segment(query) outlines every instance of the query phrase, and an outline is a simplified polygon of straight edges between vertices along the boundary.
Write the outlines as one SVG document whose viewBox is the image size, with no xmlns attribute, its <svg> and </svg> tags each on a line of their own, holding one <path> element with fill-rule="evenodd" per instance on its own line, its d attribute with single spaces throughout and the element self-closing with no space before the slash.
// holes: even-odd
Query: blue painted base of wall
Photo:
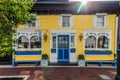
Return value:
<svg viewBox="0 0 120 80">
<path fill-rule="evenodd" d="M 19 55 L 41 55 L 43 53 L 40 51 L 29 51 L 19 52 L 20 51 L 14 53 L 16 54 L 13 54 L 18 56 Z M 36 67 L 37 66 L 40 64 L 40 60 L 35 61 L 33 60 L 28 60 L 18 61 L 17 59 L 17 61 L 13 59 L 12 64 L 13 66 L 17 66 L 17 63 L 23 62 L 27 62 L 28 63 L 32 62 L 36 63 Z"/>
<path fill-rule="evenodd" d="M 107 63 L 113 64 L 111 65 L 114 67 L 118 66 L 117 65 L 116 61 L 85 61 L 85 66 L 88 66 L 89 63 L 98 63 L 98 66 L 102 67 L 102 64 Z"/>
<path fill-rule="evenodd" d="M 34 62 L 36 65 L 37 67 L 40 63 L 40 61 L 13 61 L 12 64 L 14 67 L 17 66 L 18 63 L 23 62 L 28 62 L 26 63 Z"/>
</svg>

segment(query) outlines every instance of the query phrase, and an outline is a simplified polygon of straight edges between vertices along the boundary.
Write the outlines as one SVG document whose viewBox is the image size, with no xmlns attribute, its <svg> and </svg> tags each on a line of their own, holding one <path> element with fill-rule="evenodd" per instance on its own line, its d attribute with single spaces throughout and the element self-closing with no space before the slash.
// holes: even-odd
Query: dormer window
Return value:
<svg viewBox="0 0 120 80">
<path fill-rule="evenodd" d="M 72 27 L 72 21 L 73 23 L 72 16 L 73 15 L 67 14 L 62 14 L 60 17 L 60 27 L 64 28 L 68 28 Z"/>
<path fill-rule="evenodd" d="M 95 27 L 98 28 L 105 28 L 107 23 L 106 22 L 106 14 L 104 13 L 98 13 L 97 15 L 96 13 L 95 20 Z"/>
<path fill-rule="evenodd" d="M 62 16 L 62 27 L 70 27 L 70 16 Z"/>
<path fill-rule="evenodd" d="M 25 24 L 25 28 L 37 28 L 39 25 L 39 16 L 36 16 L 36 20 L 31 22 L 32 23 L 29 23 Z"/>
</svg>

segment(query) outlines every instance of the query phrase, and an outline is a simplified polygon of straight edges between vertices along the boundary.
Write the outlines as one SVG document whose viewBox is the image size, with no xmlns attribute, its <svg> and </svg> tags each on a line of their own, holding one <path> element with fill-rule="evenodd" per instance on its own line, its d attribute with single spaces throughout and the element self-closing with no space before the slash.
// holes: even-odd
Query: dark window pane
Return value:
<svg viewBox="0 0 120 80">
<path fill-rule="evenodd" d="M 22 36 L 18 38 L 18 48 L 28 48 L 29 46 L 29 41 L 27 37 L 23 36 Z"/>
<path fill-rule="evenodd" d="M 88 36 L 86 40 L 85 41 L 85 48 L 96 48 L 96 38 L 93 36 Z"/>
<path fill-rule="evenodd" d="M 102 36 L 98 38 L 98 48 L 108 48 L 109 42 L 109 40 L 106 36 Z"/>
</svg>

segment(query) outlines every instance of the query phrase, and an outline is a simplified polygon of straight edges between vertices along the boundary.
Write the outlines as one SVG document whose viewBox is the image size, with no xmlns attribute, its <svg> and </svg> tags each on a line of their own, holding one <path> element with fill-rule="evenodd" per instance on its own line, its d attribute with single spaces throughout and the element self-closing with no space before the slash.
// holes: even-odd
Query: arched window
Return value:
<svg viewBox="0 0 120 80">
<path fill-rule="evenodd" d="M 109 39 L 105 36 L 100 36 L 98 39 L 98 48 L 108 48 L 109 44 Z"/>
<path fill-rule="evenodd" d="M 85 41 L 85 48 L 96 48 L 96 38 L 93 36 L 88 36 L 86 40 Z"/>
<path fill-rule="evenodd" d="M 19 37 L 17 43 L 18 41 L 18 48 L 29 48 L 29 40 L 26 36 L 23 36 Z"/>
<path fill-rule="evenodd" d="M 30 43 L 30 48 L 41 48 L 41 40 L 38 39 L 38 36 L 33 36 L 32 38 L 31 36 Z"/>
</svg>

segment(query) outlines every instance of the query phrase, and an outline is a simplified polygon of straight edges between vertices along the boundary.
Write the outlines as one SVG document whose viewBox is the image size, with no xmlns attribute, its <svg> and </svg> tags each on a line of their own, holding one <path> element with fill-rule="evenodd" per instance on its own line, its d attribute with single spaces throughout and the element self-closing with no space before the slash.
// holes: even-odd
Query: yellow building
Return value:
<svg viewBox="0 0 120 80">
<path fill-rule="evenodd" d="M 90 3 L 89 7 L 87 7 L 88 11 L 84 11 L 87 9 L 84 7 L 79 14 L 76 13 L 78 8 L 79 4 L 75 2 L 63 3 L 46 3 L 42 2 L 36 4 L 33 9 L 33 12 L 37 13 L 36 16 L 36 21 L 34 21 L 25 25 L 19 25 L 17 29 L 17 35 L 16 37 L 18 40 L 15 48 L 17 52 L 16 53 L 13 57 L 14 57 L 16 63 L 18 62 L 22 62 L 26 61 L 31 62 L 36 62 L 36 66 L 41 59 L 41 55 L 44 54 L 48 54 L 50 63 L 72 63 L 77 62 L 78 55 L 83 54 L 85 57 L 85 62 L 94 61 L 92 62 L 97 61 L 99 62 L 104 61 L 114 61 L 115 59 L 115 50 L 116 44 L 115 46 L 116 38 L 116 28 L 117 16 L 114 12 L 112 14 L 105 10 L 101 11 L 101 9 L 93 7 L 91 8 L 92 4 Z M 99 7 L 103 6 L 102 3 L 98 5 L 100 6 Z M 77 7 L 77 9 L 73 9 Z M 98 3 L 94 4 L 97 5 L 97 4 Z M 94 11 L 91 10 L 94 9 Z"/>
</svg>

